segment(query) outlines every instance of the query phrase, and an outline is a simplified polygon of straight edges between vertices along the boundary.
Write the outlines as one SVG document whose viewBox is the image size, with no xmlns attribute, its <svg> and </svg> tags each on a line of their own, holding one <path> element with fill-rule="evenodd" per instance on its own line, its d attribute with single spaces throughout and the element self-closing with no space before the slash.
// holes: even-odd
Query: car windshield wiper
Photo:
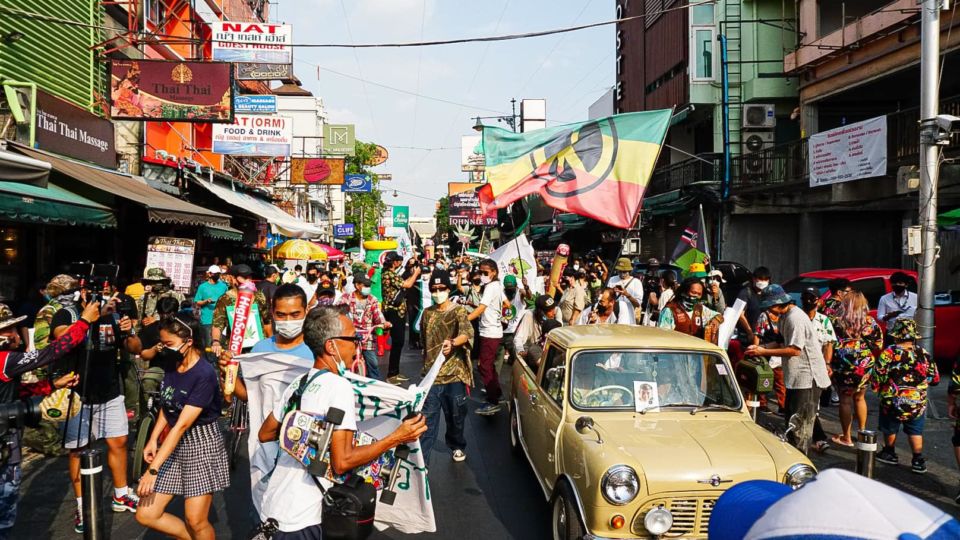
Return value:
<svg viewBox="0 0 960 540">
<path fill-rule="evenodd" d="M 718 410 L 733 411 L 738 412 L 742 409 L 732 407 L 727 405 L 719 404 L 708 404 L 697 407 L 691 411 L 691 415 L 694 415 L 699 412 L 707 410 Z"/>
<path fill-rule="evenodd" d="M 667 404 L 662 404 L 658 407 L 652 407 L 643 409 L 639 411 L 641 415 L 645 415 L 647 411 L 657 408 L 685 407 L 697 407 L 697 404 L 689 403 L 671 403 Z"/>
</svg>

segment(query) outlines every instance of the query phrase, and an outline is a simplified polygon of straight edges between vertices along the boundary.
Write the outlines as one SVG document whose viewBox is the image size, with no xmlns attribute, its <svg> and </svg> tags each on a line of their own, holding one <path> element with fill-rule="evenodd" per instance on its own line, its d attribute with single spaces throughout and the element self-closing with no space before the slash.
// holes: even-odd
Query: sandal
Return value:
<svg viewBox="0 0 960 540">
<path fill-rule="evenodd" d="M 841 446 L 850 447 L 854 447 L 853 441 L 844 441 L 841 434 L 837 434 L 830 438 L 832 442 Z"/>
</svg>

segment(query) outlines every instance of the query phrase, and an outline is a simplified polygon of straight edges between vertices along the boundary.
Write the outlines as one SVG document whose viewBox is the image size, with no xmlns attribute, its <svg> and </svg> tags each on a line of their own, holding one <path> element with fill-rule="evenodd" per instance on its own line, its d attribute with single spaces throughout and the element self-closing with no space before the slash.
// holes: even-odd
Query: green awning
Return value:
<svg viewBox="0 0 960 540">
<path fill-rule="evenodd" d="M 117 227 L 117 221 L 111 209 L 105 206 L 75 194 L 53 184 L 42 187 L 20 183 L 0 181 L 0 218 L 16 221 L 34 223 L 43 223 L 57 225 L 86 225 L 102 227 Z"/>
<path fill-rule="evenodd" d="M 203 234 L 209 238 L 239 242 L 243 241 L 243 232 L 234 228 L 227 226 L 220 227 L 208 226 L 203 227 Z"/>
</svg>

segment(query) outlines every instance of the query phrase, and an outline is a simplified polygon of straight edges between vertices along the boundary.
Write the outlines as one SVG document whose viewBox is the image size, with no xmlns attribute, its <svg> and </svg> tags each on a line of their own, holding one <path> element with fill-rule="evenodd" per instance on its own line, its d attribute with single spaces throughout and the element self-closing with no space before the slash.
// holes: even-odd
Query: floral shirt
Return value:
<svg viewBox="0 0 960 540">
<path fill-rule="evenodd" d="M 403 287 L 403 280 L 399 273 L 392 271 L 384 271 L 381 276 L 381 284 L 383 307 L 383 311 L 394 311 L 401 317 L 405 317 L 406 311 L 406 301 L 400 302 L 398 306 L 392 305 L 392 301 Z"/>
<path fill-rule="evenodd" d="M 882 413 L 902 421 L 908 421 L 923 416 L 927 405 L 927 389 L 929 385 L 935 385 L 939 383 L 940 378 L 936 363 L 931 358 L 928 352 L 919 347 L 907 349 L 895 344 L 886 348 L 881 354 L 874 367 L 873 374 L 873 387 L 880 397 L 880 408 Z"/>
<path fill-rule="evenodd" d="M 883 334 L 877 322 L 871 317 L 867 316 L 865 324 L 859 335 L 851 336 L 840 326 L 836 326 L 838 334 L 839 343 L 835 350 L 832 361 L 832 367 L 834 374 L 834 381 L 838 386 L 861 390 L 867 386 L 875 361 L 875 357 L 883 347 Z"/>
<path fill-rule="evenodd" d="M 816 328 L 818 336 L 820 337 L 822 344 L 832 343 L 836 344 L 838 341 L 833 324 L 825 314 L 817 312 L 811 320 Z"/>
<path fill-rule="evenodd" d="M 839 313 L 842 303 L 842 301 L 838 298 L 832 296 L 822 302 L 823 306 L 822 313 L 828 317 L 835 326 L 837 323 L 836 319 Z"/>
<path fill-rule="evenodd" d="M 356 294 L 352 293 L 342 296 L 338 303 L 348 307 L 348 314 L 354 325 L 357 333 L 363 337 L 362 350 L 376 350 L 374 327 L 385 324 L 385 318 L 375 297 L 369 295 L 364 298 L 358 298 Z"/>
</svg>

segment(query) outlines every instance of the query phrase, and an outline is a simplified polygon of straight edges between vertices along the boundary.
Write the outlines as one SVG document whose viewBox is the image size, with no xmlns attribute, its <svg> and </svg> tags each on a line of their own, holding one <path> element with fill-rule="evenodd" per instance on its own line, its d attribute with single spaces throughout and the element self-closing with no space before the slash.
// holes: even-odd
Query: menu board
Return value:
<svg viewBox="0 0 960 540">
<path fill-rule="evenodd" d="M 195 249 L 195 240 L 171 237 L 150 237 L 147 249 L 146 268 L 153 268 L 158 267 L 163 269 L 172 282 L 172 287 L 185 294 L 190 293 Z"/>
</svg>

